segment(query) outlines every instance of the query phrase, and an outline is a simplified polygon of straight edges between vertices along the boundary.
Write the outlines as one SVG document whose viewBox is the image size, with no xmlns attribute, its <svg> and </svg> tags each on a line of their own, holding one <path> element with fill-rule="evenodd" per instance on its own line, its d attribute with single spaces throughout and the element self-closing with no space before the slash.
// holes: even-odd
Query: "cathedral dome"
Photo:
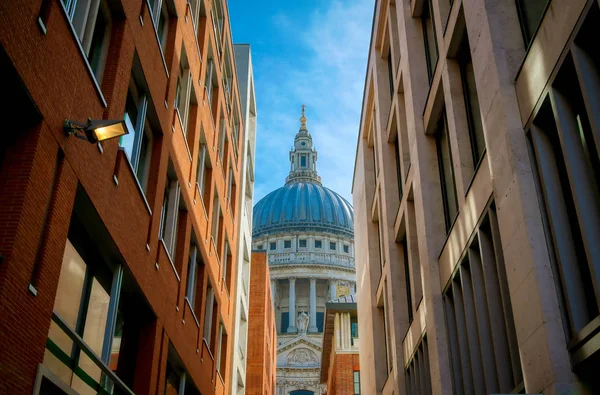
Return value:
<svg viewBox="0 0 600 395">
<path fill-rule="evenodd" d="M 268 194 L 255 205 L 253 219 L 253 238 L 280 232 L 301 231 L 312 231 L 339 234 L 353 238 L 353 208 L 349 202 L 335 192 L 315 182 L 299 182 L 290 182 L 284 186 Z"/>
</svg>

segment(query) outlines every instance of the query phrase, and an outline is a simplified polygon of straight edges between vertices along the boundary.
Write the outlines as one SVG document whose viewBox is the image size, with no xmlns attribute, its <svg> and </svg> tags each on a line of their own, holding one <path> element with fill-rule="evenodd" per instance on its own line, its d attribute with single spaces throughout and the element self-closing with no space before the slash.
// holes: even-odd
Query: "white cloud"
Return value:
<svg viewBox="0 0 600 395">
<path fill-rule="evenodd" d="M 324 184 L 351 201 L 351 187 L 357 134 L 359 126 L 366 62 L 371 29 L 373 6 L 373 0 L 355 0 L 339 1 L 335 0 L 303 17 L 280 14 L 273 16 L 273 24 L 278 34 L 289 42 L 287 51 L 270 56 L 254 58 L 257 93 L 259 127 L 258 134 L 255 202 L 273 189 L 282 186 L 289 170 L 288 153 L 299 126 L 300 104 L 306 104 L 309 130 L 319 153 L 318 170 Z"/>
</svg>

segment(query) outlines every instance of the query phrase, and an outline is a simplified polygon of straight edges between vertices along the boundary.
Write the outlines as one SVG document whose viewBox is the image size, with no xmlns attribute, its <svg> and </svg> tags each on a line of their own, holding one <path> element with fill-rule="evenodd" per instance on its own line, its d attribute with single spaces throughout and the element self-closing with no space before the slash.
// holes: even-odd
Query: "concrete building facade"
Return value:
<svg viewBox="0 0 600 395">
<path fill-rule="evenodd" d="M 0 134 L 0 317 L 0 393 L 13 394 L 48 393 L 231 394 L 233 319 L 241 210 L 239 181 L 244 173 L 242 148 L 244 126 L 226 1 L 127 0 L 1 1 L 0 6 L 0 86 L 4 87 L 1 114 L 6 121 Z M 94 144 L 65 134 L 64 120 L 83 122 L 87 120 L 122 120 L 127 136 Z"/>
<path fill-rule="evenodd" d="M 235 44 L 234 49 L 243 124 L 241 151 L 241 168 L 245 170 L 240 175 L 240 197 L 238 203 L 238 210 L 241 214 L 238 241 L 237 270 L 236 277 L 236 299 L 233 313 L 234 321 L 233 345 L 233 354 L 231 361 L 233 365 L 231 378 L 232 382 L 231 386 L 233 394 L 240 395 L 245 394 L 246 362 L 247 364 L 246 349 L 248 342 L 248 316 L 251 261 L 252 213 L 254 189 L 254 171 L 256 139 L 257 113 L 250 45 L 242 44 Z"/>
<path fill-rule="evenodd" d="M 360 382 L 359 342 L 356 294 L 352 294 L 329 301 L 326 305 L 323 335 L 323 347 L 321 363 L 321 382 L 326 384 L 326 395 L 361 395 Z"/>
<path fill-rule="evenodd" d="M 266 251 L 252 251 L 252 265 L 250 277 L 250 296 L 248 330 L 252 337 L 247 347 L 246 394 L 251 395 L 276 395 L 277 334 L 272 300 L 271 285 Z"/>
<path fill-rule="evenodd" d="M 319 372 L 325 304 L 330 300 L 353 292 L 355 285 L 354 261 L 353 220 L 352 206 L 341 196 L 322 185 L 316 165 L 318 155 L 306 124 L 307 120 L 303 105 L 300 128 L 294 139 L 294 146 L 290 153 L 290 171 L 284 186 L 268 194 L 254 206 L 253 235 L 253 249 L 267 249 L 278 337 L 277 364 L 277 395 L 322 394 L 325 388 L 320 382 Z"/>
<path fill-rule="evenodd" d="M 500 393 L 592 394 L 600 392 L 597 368 L 600 364 L 599 267 L 600 205 L 598 181 L 600 65 L 596 42 L 600 32 L 600 6 L 597 0 L 535 0 L 495 1 L 473 0 L 376 1 L 353 183 L 355 216 L 358 305 L 361 348 L 374 351 L 360 354 L 362 392 L 388 394 L 477 394 Z"/>
</svg>

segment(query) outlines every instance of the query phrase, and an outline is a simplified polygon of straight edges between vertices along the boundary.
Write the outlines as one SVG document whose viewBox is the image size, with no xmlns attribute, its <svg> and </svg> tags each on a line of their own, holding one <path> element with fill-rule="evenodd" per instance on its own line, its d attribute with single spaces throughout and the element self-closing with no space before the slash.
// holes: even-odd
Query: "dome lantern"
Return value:
<svg viewBox="0 0 600 395">
<path fill-rule="evenodd" d="M 317 172 L 316 165 L 318 157 L 317 151 L 313 148 L 312 137 L 308 131 L 306 124 L 307 120 L 305 113 L 305 105 L 302 105 L 302 114 L 300 118 L 300 128 L 294 139 L 294 148 L 289 152 L 290 168 L 290 172 L 286 180 L 286 185 L 295 182 L 309 182 L 321 184 L 321 179 Z"/>
</svg>

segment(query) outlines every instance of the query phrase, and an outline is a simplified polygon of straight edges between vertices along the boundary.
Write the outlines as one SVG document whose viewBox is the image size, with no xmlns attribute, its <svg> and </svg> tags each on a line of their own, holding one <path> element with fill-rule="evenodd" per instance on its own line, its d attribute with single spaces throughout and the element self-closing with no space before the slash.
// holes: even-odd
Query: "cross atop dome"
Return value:
<svg viewBox="0 0 600 395">
<path fill-rule="evenodd" d="M 313 147 L 312 137 L 308 131 L 306 124 L 307 120 L 306 113 L 306 105 L 301 105 L 302 111 L 300 119 L 300 128 L 294 139 L 294 147 L 290 152 L 289 161 L 290 159 L 290 172 L 286 180 L 286 185 L 295 182 L 309 182 L 321 185 L 321 178 L 317 175 L 316 163 L 318 156 L 317 151 Z"/>
</svg>

